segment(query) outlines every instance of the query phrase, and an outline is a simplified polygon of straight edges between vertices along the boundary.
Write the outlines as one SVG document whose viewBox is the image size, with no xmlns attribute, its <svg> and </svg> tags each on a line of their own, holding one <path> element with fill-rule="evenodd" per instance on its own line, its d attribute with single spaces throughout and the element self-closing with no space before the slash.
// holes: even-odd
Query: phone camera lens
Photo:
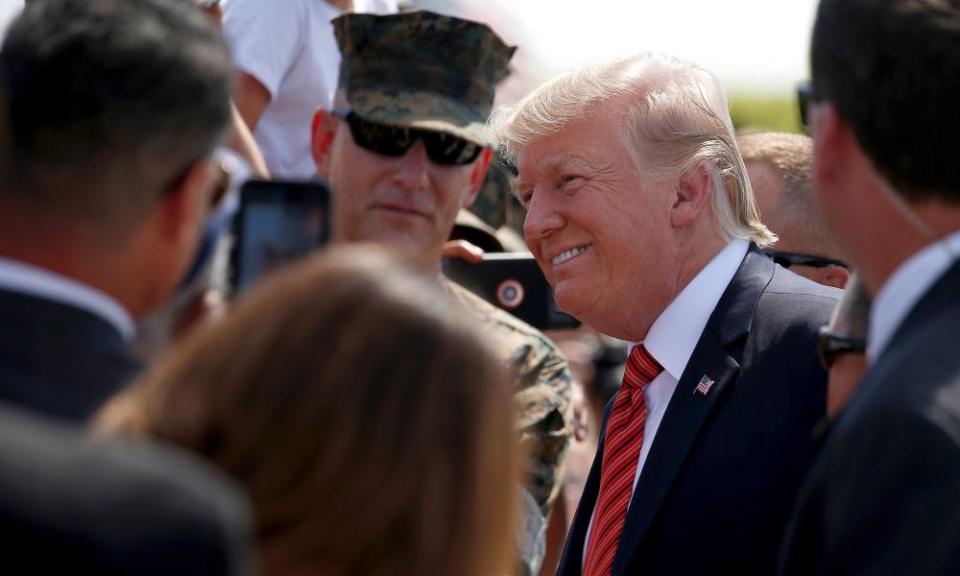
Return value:
<svg viewBox="0 0 960 576">
<path fill-rule="evenodd" d="M 497 291 L 497 301 L 500 306 L 506 309 L 513 309 L 517 307 L 523 302 L 525 295 L 524 289 L 521 283 L 514 279 L 507 279 L 499 284 Z"/>
</svg>

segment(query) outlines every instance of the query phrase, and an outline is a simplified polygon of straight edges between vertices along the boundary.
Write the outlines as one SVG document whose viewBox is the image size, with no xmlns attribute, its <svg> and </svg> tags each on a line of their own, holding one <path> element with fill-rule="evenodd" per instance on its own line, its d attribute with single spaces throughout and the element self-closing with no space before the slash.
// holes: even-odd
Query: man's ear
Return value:
<svg viewBox="0 0 960 576">
<path fill-rule="evenodd" d="M 840 289 L 844 289 L 849 279 L 850 273 L 847 269 L 841 266 L 831 265 L 823 269 L 820 279 L 820 283 L 829 286 L 835 287 Z"/>
<path fill-rule="evenodd" d="M 813 170 L 814 182 L 821 184 L 830 182 L 843 175 L 843 165 L 846 153 L 845 147 L 852 136 L 846 126 L 842 121 L 834 104 L 827 102 L 814 104 L 810 109 L 811 131 L 813 138 Z"/>
<path fill-rule="evenodd" d="M 192 239 L 197 236 L 210 208 L 215 184 L 215 173 L 213 160 L 209 157 L 193 164 L 164 194 L 161 200 L 159 211 L 161 235 L 166 239 L 175 242 Z"/>
<path fill-rule="evenodd" d="M 313 117 L 311 129 L 311 151 L 317 170 L 317 174 L 324 179 L 329 177 L 332 147 L 340 121 L 338 117 L 323 109 L 318 109 Z"/>
<path fill-rule="evenodd" d="M 485 147 L 471 168 L 470 179 L 470 192 L 465 198 L 462 207 L 465 208 L 472 206 L 476 199 L 484 183 L 486 175 L 489 169 L 492 157 L 492 151 L 489 147 Z"/>
<path fill-rule="evenodd" d="M 709 205 L 712 192 L 712 180 L 713 176 L 705 164 L 701 163 L 681 176 L 678 184 L 673 206 L 671 208 L 671 223 L 674 228 L 686 228 L 696 222 L 700 215 Z"/>
</svg>

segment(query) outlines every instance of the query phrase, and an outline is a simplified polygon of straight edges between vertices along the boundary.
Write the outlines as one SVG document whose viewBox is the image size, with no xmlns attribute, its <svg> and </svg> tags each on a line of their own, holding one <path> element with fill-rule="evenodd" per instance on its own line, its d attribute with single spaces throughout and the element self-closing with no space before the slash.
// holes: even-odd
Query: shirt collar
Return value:
<svg viewBox="0 0 960 576">
<path fill-rule="evenodd" d="M 651 354 L 673 378 L 679 381 L 712 313 L 740 266 L 749 248 L 749 241 L 737 239 L 728 243 L 681 291 L 653 323 L 643 344 Z"/>
<path fill-rule="evenodd" d="M 939 241 L 930 244 L 914 254 L 900 265 L 878 292 L 871 310 L 867 350 L 868 363 L 872 364 L 887 346 L 898 328 L 915 305 L 947 270 L 960 254 L 960 230 Z"/>
<path fill-rule="evenodd" d="M 22 262 L 0 257 L 0 289 L 25 294 L 68 305 L 84 310 L 101 318 L 114 327 L 126 341 L 131 341 L 135 334 L 135 325 L 133 319 L 117 300 L 97 289 L 46 269 Z"/>
</svg>

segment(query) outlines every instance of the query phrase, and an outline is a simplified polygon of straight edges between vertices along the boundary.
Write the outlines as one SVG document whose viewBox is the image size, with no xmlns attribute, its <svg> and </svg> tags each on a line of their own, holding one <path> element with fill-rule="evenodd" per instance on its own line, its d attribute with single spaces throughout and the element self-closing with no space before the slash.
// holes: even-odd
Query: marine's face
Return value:
<svg viewBox="0 0 960 576">
<path fill-rule="evenodd" d="M 478 159 L 468 165 L 440 165 L 429 158 L 423 140 L 418 140 L 403 156 L 386 156 L 358 146 L 345 122 L 339 121 L 331 146 L 327 176 L 333 190 L 333 236 L 336 241 L 375 241 L 414 251 L 426 259 L 439 265 L 443 245 L 451 232 L 458 210 L 472 203 L 482 181 L 489 159 L 489 151 L 484 151 Z"/>
<path fill-rule="evenodd" d="M 671 281 L 674 267 L 670 220 L 669 182 L 658 181 L 640 172 L 620 139 L 616 115 L 610 111 L 581 120 L 535 142 L 522 151 L 518 159 L 517 193 L 528 210 L 524 228 L 527 243 L 554 289 L 558 306 L 602 332 L 623 338 L 636 338 L 635 334 L 624 333 L 621 324 L 625 316 L 644 332 L 674 296 Z"/>
</svg>

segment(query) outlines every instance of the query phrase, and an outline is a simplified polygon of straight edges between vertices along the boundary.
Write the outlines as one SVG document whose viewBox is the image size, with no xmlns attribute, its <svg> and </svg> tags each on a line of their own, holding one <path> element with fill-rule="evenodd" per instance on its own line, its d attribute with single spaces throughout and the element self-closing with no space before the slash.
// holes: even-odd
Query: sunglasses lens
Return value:
<svg viewBox="0 0 960 576">
<path fill-rule="evenodd" d="M 464 165 L 473 162 L 479 155 L 483 147 L 461 138 L 445 133 L 426 130 L 418 130 L 387 125 L 366 120 L 351 112 L 346 117 L 353 139 L 358 146 L 378 154 L 395 157 L 403 156 L 414 144 L 419 137 L 423 139 L 427 154 L 431 161 L 440 165 Z"/>
<path fill-rule="evenodd" d="M 774 255 L 773 258 L 774 262 L 784 268 L 790 268 L 793 263 L 790 259 L 780 256 Z"/>
<path fill-rule="evenodd" d="M 375 153 L 388 156 L 401 156 L 411 148 L 415 140 L 411 130 L 404 128 L 366 121 L 352 112 L 346 116 L 354 140 L 359 146 Z"/>
<path fill-rule="evenodd" d="M 424 132 L 423 137 L 429 158 L 438 165 L 464 165 L 473 162 L 483 148 L 479 145 L 449 134 L 437 132 Z"/>
</svg>

